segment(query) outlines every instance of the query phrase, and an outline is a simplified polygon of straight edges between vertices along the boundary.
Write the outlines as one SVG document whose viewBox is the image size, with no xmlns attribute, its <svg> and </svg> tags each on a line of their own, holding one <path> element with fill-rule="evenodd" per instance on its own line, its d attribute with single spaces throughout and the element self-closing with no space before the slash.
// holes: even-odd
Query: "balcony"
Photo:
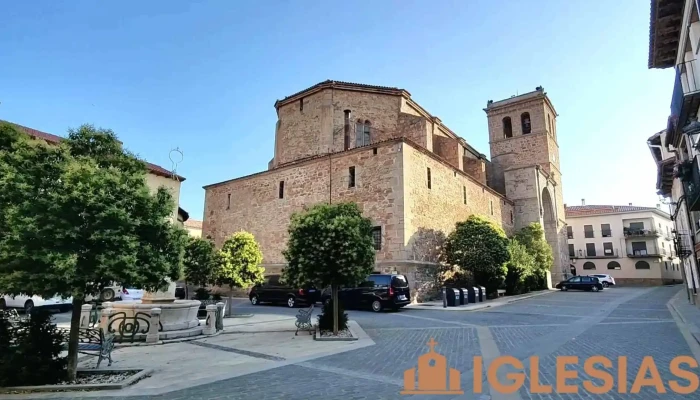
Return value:
<svg viewBox="0 0 700 400">
<path fill-rule="evenodd" d="M 655 252 L 649 252 L 654 250 L 635 250 L 631 252 L 628 252 L 627 256 L 630 258 L 658 258 L 662 257 L 662 254 L 657 251 Z M 661 250 L 664 251 L 666 250 Z"/>
<path fill-rule="evenodd" d="M 618 249 L 604 249 L 603 252 L 598 252 L 598 251 L 591 253 L 585 250 L 580 249 L 571 254 L 570 252 L 570 258 L 581 259 L 594 259 L 611 258 L 615 258 L 619 257 Z"/>
<path fill-rule="evenodd" d="M 697 156 L 691 161 L 683 161 L 677 165 L 677 175 L 683 185 L 687 202 L 688 208 L 691 211 L 700 211 L 700 171 L 698 167 L 698 157 Z"/>
<path fill-rule="evenodd" d="M 645 237 L 659 237 L 661 236 L 660 232 L 652 229 L 631 229 L 626 226 L 623 230 L 624 235 L 626 238 Z"/>
<path fill-rule="evenodd" d="M 690 257 L 693 253 L 693 247 L 692 249 L 690 234 L 687 232 L 683 231 L 681 232 L 675 232 L 675 237 L 674 242 L 676 255 L 680 258 L 686 258 Z"/>
<path fill-rule="evenodd" d="M 680 135 L 680 130 L 686 125 L 688 121 L 697 117 L 697 111 L 700 104 L 700 75 L 696 75 L 700 72 L 696 66 L 696 60 L 692 60 L 681 63 L 676 66 L 676 74 L 671 103 L 671 112 L 667 129 L 669 133 L 666 138 L 666 145 L 675 143 Z"/>
</svg>

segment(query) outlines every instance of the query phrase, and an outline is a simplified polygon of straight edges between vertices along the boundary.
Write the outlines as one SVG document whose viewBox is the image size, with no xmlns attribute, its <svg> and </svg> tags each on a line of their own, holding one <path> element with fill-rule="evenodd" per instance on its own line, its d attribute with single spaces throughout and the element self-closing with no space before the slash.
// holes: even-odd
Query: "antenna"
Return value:
<svg viewBox="0 0 700 400">
<path fill-rule="evenodd" d="M 179 179 L 177 173 L 177 167 L 179 163 L 183 161 L 184 157 L 184 156 L 183 152 L 178 148 L 180 147 L 176 147 L 176 148 L 171 150 L 169 154 L 169 157 L 172 163 L 172 167 L 171 171 L 172 177 L 175 180 L 179 182 Z M 179 153 L 179 158 L 178 156 Z"/>
</svg>

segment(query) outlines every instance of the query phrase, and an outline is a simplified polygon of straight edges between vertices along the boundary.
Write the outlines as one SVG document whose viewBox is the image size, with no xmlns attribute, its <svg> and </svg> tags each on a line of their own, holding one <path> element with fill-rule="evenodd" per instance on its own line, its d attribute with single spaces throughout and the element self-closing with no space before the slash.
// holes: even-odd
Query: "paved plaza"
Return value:
<svg viewBox="0 0 700 400">
<path fill-rule="evenodd" d="M 88 397 L 131 399 L 282 399 L 286 398 L 393 399 L 407 398 L 436 399 L 688 399 L 694 396 L 676 394 L 666 385 L 667 394 L 657 394 L 654 388 L 645 387 L 638 393 L 617 394 L 617 377 L 614 390 L 604 395 L 592 395 L 580 387 L 577 394 L 547 394 L 529 393 L 529 377 L 518 392 L 511 394 L 489 393 L 485 380 L 483 393 L 474 394 L 473 357 L 482 356 L 486 362 L 500 356 L 509 355 L 524 361 L 526 367 L 531 356 L 539 356 L 539 382 L 555 385 L 555 358 L 559 356 L 578 356 L 581 362 L 567 368 L 578 371 L 580 379 L 588 379 L 599 385 L 602 381 L 588 377 L 583 368 L 583 360 L 593 355 L 602 355 L 616 362 L 618 355 L 628 358 L 627 391 L 631 389 L 643 357 L 652 356 L 663 380 L 677 379 L 682 386 L 688 382 L 671 375 L 669 364 L 674 357 L 682 355 L 700 356 L 693 334 L 698 332 L 695 322 L 700 324 L 700 311 L 691 306 L 686 307 L 687 300 L 681 286 L 651 288 L 612 288 L 599 292 L 555 292 L 480 311 L 448 312 L 437 310 L 406 309 L 401 311 L 377 314 L 363 311 L 348 311 L 350 318 L 358 323 L 374 344 L 344 352 L 295 362 L 275 360 L 280 351 L 270 348 L 267 354 L 259 349 L 248 357 L 266 359 L 268 368 L 225 379 L 226 372 L 214 367 L 209 373 L 222 379 L 209 383 L 169 391 L 156 395 L 125 397 L 118 392 L 10 396 L 19 398 Z M 417 367 L 418 357 L 427 352 L 431 337 L 436 342 L 435 351 L 446 357 L 448 366 L 460 370 L 463 395 L 404 396 L 399 394 L 403 387 L 404 370 Z M 237 312 L 294 316 L 297 310 L 271 306 L 253 306 L 244 303 L 236 305 Z M 212 359 L 237 355 L 216 346 L 180 345 L 190 352 L 207 352 Z M 501 382 L 507 383 L 505 366 L 499 375 Z M 220 341 L 234 340 L 235 333 Z M 181 368 L 189 368 L 184 356 Z"/>
</svg>

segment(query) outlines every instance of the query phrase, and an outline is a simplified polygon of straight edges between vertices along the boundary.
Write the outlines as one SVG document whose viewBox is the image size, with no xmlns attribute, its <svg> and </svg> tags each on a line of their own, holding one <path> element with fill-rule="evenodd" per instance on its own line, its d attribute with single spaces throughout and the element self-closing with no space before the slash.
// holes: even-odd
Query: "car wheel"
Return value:
<svg viewBox="0 0 700 400">
<path fill-rule="evenodd" d="M 609 287 L 609 283 L 604 281 L 602 284 L 603 287 L 605 288 Z"/>
<path fill-rule="evenodd" d="M 593 286 L 592 289 L 593 292 L 598 292 L 599 290 L 600 289 L 596 286 Z"/>
<path fill-rule="evenodd" d="M 257 295 L 253 295 L 250 299 L 250 301 L 252 305 L 259 305 L 259 299 Z"/>
<path fill-rule="evenodd" d="M 378 312 L 382 311 L 382 305 L 380 301 L 378 300 L 376 300 L 372 302 L 371 307 L 374 312 Z"/>
<path fill-rule="evenodd" d="M 100 300 L 104 302 L 112 301 L 115 297 L 115 293 L 113 289 L 104 289 L 100 294 Z"/>
<path fill-rule="evenodd" d="M 0 310 L 5 310 L 6 308 L 6 300 L 4 298 L 0 298 Z"/>
<path fill-rule="evenodd" d="M 287 306 L 290 308 L 294 308 L 296 304 L 294 296 L 289 296 L 287 302 Z"/>
<path fill-rule="evenodd" d="M 34 307 L 34 304 L 32 300 L 28 300 L 24 305 L 24 310 L 26 315 L 30 315 Z"/>
</svg>

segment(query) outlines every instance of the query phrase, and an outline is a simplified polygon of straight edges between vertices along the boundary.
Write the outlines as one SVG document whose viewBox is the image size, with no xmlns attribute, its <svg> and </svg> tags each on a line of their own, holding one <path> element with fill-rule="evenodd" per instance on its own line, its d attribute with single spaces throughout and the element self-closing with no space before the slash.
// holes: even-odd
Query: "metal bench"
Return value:
<svg viewBox="0 0 700 400">
<path fill-rule="evenodd" d="M 309 334 L 311 335 L 313 331 L 314 325 L 311 320 L 311 318 L 313 311 L 314 305 L 312 304 L 307 310 L 301 309 L 296 316 L 296 320 L 295 325 L 297 329 L 294 336 L 298 335 L 298 330 L 308 330 Z"/>
<path fill-rule="evenodd" d="M 111 334 L 105 335 L 103 330 L 100 328 L 96 329 L 92 328 L 79 328 L 78 349 L 78 353 L 98 357 L 96 368 L 98 368 L 103 359 L 108 359 L 108 366 L 111 366 L 112 362 L 111 353 L 114 348 L 114 335 Z M 68 345 L 70 330 L 63 328 L 58 328 L 62 331 L 64 338 L 64 349 L 68 350 Z"/>
</svg>

